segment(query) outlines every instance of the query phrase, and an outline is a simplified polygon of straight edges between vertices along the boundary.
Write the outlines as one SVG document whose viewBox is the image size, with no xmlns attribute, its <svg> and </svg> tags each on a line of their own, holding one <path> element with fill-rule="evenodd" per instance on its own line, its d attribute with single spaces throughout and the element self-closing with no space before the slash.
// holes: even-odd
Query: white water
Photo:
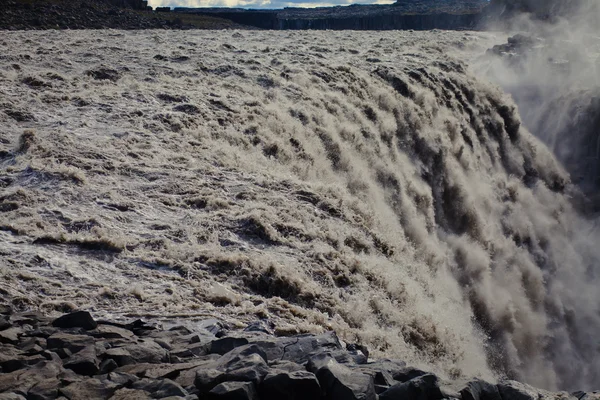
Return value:
<svg viewBox="0 0 600 400">
<path fill-rule="evenodd" d="M 467 64 L 500 39 L 487 34 L 464 32 L 241 32 L 87 31 L 81 32 L 3 32 L 0 41 L 0 147 L 5 152 L 1 159 L 0 226 L 0 297 L 18 306 L 60 311 L 74 307 L 90 308 L 99 316 L 219 317 L 238 327 L 255 318 L 269 318 L 281 334 L 335 329 L 345 340 L 365 343 L 375 356 L 395 357 L 449 377 L 512 377 L 549 389 L 591 389 L 600 379 L 598 348 L 598 229 L 578 216 L 571 206 L 569 178 L 547 149 L 521 126 L 513 103 L 498 88 L 468 73 Z M 96 80 L 86 72 L 104 68 L 118 70 L 118 81 Z"/>
</svg>

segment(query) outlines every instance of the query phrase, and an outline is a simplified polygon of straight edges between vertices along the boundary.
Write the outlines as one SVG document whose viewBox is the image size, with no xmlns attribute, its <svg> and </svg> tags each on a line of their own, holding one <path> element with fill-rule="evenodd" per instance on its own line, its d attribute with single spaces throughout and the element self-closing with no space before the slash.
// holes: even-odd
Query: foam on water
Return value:
<svg viewBox="0 0 600 400">
<path fill-rule="evenodd" d="M 472 75 L 465 64 L 498 40 L 489 34 L 462 32 L 138 32 L 98 31 L 90 32 L 4 32 L 0 41 L 0 167 L 2 171 L 0 203 L 0 297 L 18 306 L 57 310 L 83 306 L 100 315 L 175 318 L 219 317 L 238 327 L 258 317 L 272 320 L 280 334 L 334 329 L 347 341 L 364 343 L 378 356 L 396 357 L 446 376 L 514 377 L 545 388 L 587 389 L 600 380 L 600 365 L 596 335 L 600 326 L 598 310 L 598 231 L 593 223 L 580 218 L 571 206 L 569 178 L 548 150 L 522 126 L 514 105 L 498 88 Z"/>
</svg>

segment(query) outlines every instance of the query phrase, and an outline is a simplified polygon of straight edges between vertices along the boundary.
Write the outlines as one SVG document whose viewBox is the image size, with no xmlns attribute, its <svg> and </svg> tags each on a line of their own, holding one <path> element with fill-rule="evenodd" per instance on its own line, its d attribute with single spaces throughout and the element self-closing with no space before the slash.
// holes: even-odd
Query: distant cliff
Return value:
<svg viewBox="0 0 600 400">
<path fill-rule="evenodd" d="M 287 29 L 378 30 L 407 29 L 421 30 L 440 29 L 456 30 L 465 29 L 474 29 L 478 27 L 483 10 L 489 3 L 484 0 L 472 0 L 466 1 L 450 0 L 436 1 L 430 0 L 412 1 L 400 0 L 392 5 L 358 5 L 315 8 L 311 9 L 295 8 L 286 8 L 282 10 L 254 10 L 223 8 L 176 8 L 174 12 L 209 15 L 227 19 L 240 24 L 253 26 L 265 29 L 283 30 Z"/>
</svg>

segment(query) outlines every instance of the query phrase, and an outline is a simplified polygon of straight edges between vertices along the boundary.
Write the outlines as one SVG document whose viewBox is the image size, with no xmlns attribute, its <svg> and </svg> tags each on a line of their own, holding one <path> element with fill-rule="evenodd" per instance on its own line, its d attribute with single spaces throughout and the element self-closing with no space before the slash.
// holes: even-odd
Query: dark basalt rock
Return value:
<svg viewBox="0 0 600 400">
<path fill-rule="evenodd" d="M 397 384 L 391 387 L 387 390 L 379 395 L 379 400 L 409 399 L 414 400 L 440 400 L 444 398 L 439 386 L 437 377 L 431 374 L 427 374 L 422 376 L 414 378 L 409 381 Z"/>
<path fill-rule="evenodd" d="M 80 375 L 84 375 L 91 376 L 98 374 L 100 370 L 96 352 L 96 348 L 92 345 L 87 347 L 73 355 L 68 359 L 64 363 L 64 367 L 72 370 L 76 373 Z"/>
<path fill-rule="evenodd" d="M 468 383 L 465 388 L 460 391 L 461 396 L 463 400 L 502 400 L 497 386 L 481 380 L 477 379 Z"/>
<path fill-rule="evenodd" d="M 378 399 L 437 400 L 450 397 L 465 400 L 538 400 L 546 395 L 575 400 L 600 400 L 598 393 L 551 394 L 514 381 L 503 381 L 496 385 L 479 380 L 464 383 L 440 384 L 436 376 L 408 366 L 402 361 L 385 359 L 367 362 L 367 350 L 355 345 L 342 346 L 335 333 L 276 337 L 262 329 L 230 332 L 214 320 L 194 325 L 181 326 L 168 330 L 141 321 L 125 324 L 103 322 L 93 329 L 86 330 L 88 318 L 79 319 L 68 313 L 65 318 L 53 320 L 36 313 L 13 314 L 7 320 L 11 327 L 4 330 L 6 343 L 0 344 L 0 399 L 129 399 L 171 398 L 176 399 L 344 400 L 349 399 L 374 400 Z M 164 348 L 172 346 L 179 356 Z M 218 340 L 207 328 L 222 336 Z M 219 352 L 205 354 L 212 349 Z M 185 349 L 194 349 L 186 355 Z"/>
<path fill-rule="evenodd" d="M 316 375 L 322 390 L 325 399 L 340 400 L 352 400 L 356 399 L 373 400 L 378 399 L 375 391 L 373 378 L 369 375 L 354 371 L 336 361 L 330 355 L 322 353 L 311 358 L 308 362 L 307 369 Z"/>
<path fill-rule="evenodd" d="M 66 314 L 58 318 L 53 321 L 52 326 L 62 328 L 82 328 L 86 330 L 91 330 L 97 328 L 98 325 L 89 312 L 83 311 L 77 311 L 72 313 Z"/>
<path fill-rule="evenodd" d="M 318 381 L 316 377 L 313 373 L 305 371 L 298 371 L 294 372 L 288 372 L 270 373 L 264 380 L 259 390 L 261 400 L 289 400 L 318 399 L 321 395 L 321 389 Z"/>
<path fill-rule="evenodd" d="M 207 397 L 208 399 L 239 400 L 257 400 L 258 398 L 253 382 L 225 382 L 218 385 L 210 391 Z"/>
</svg>

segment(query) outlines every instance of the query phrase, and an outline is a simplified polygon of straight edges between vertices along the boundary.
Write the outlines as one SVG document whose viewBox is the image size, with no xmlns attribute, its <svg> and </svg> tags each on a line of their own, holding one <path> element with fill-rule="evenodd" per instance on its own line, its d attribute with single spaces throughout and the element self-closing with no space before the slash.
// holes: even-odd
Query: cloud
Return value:
<svg viewBox="0 0 600 400">
<path fill-rule="evenodd" d="M 230 7 L 247 8 L 278 9 L 286 7 L 317 7 L 354 4 L 353 0 L 316 0 L 312 1 L 308 0 L 289 1 L 271 0 L 150 0 L 149 3 L 152 7 L 163 7 L 167 6 L 172 7 Z M 384 0 L 362 0 L 360 4 L 390 4 L 394 1 Z"/>
</svg>

